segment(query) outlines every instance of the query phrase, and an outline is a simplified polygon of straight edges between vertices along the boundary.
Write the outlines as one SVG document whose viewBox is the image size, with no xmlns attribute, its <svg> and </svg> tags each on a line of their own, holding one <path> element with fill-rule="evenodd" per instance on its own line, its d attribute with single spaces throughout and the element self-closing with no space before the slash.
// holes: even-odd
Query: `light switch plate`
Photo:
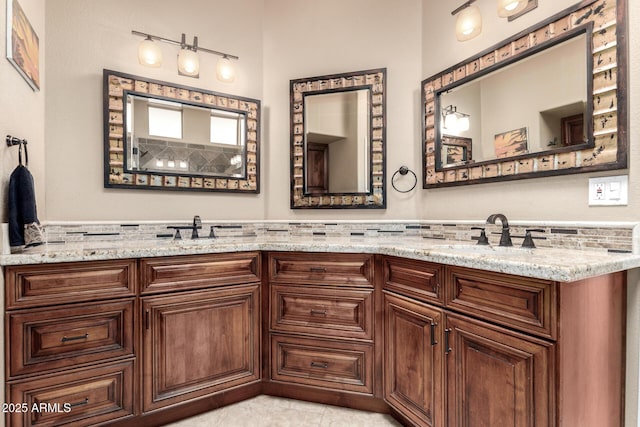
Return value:
<svg viewBox="0 0 640 427">
<path fill-rule="evenodd" d="M 591 178 L 589 180 L 589 206 L 620 206 L 628 204 L 628 175 L 621 175 L 623 176 L 618 176 Z"/>
</svg>

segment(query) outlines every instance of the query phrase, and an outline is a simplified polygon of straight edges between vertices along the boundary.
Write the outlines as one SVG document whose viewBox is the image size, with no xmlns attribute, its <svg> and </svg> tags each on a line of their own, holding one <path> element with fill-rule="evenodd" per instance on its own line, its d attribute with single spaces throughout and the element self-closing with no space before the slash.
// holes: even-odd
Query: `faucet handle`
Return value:
<svg viewBox="0 0 640 427">
<path fill-rule="evenodd" d="M 526 229 L 524 239 L 522 245 L 523 248 L 535 248 L 535 245 L 533 240 L 534 238 L 539 239 L 546 239 L 546 237 L 533 237 L 531 233 L 534 232 L 538 232 L 543 233 L 546 231 L 543 229 Z"/>
<path fill-rule="evenodd" d="M 202 222 L 200 216 L 196 215 L 193 219 L 193 227 L 198 229 L 202 228 Z"/>
<path fill-rule="evenodd" d="M 471 230 L 481 230 L 480 237 L 479 235 L 477 244 L 480 245 L 489 245 L 489 242 L 487 237 L 486 234 L 485 228 L 481 227 L 471 227 Z"/>
</svg>

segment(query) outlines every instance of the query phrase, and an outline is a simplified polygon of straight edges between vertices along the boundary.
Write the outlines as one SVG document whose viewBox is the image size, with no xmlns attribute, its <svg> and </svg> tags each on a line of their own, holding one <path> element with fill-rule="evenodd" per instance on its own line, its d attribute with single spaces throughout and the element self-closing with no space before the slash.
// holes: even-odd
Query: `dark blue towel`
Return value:
<svg viewBox="0 0 640 427">
<path fill-rule="evenodd" d="M 19 165 L 12 173 L 10 177 L 8 197 L 9 219 L 9 234 L 11 246 L 33 246 L 42 243 L 42 237 L 39 231 L 39 222 L 37 215 L 35 196 L 34 180 L 32 175 L 24 165 Z M 30 232 L 25 240 L 25 226 L 37 230 L 34 237 Z"/>
</svg>

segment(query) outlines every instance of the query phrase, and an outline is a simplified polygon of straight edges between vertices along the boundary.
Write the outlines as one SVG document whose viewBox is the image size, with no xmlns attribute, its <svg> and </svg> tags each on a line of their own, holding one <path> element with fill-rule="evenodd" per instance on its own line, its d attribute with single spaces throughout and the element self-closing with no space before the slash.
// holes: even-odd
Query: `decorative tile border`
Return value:
<svg viewBox="0 0 640 427">
<path fill-rule="evenodd" d="M 212 228 L 216 238 L 269 237 L 276 239 L 285 239 L 289 237 L 326 238 L 337 237 L 359 239 L 394 237 L 420 237 L 424 239 L 475 243 L 479 232 L 471 227 L 485 227 L 491 244 L 497 247 L 502 226 L 470 221 L 458 222 L 417 221 L 379 222 L 291 222 L 275 221 L 253 222 L 204 222 L 199 233 L 201 237 L 209 236 Z M 612 224 L 600 223 L 515 223 L 510 226 L 514 245 L 519 247 L 527 229 L 541 229 L 545 232 L 533 232 L 536 246 L 542 248 L 585 249 L 600 249 L 615 252 L 633 252 L 635 240 L 640 240 L 634 233 L 638 224 L 632 223 Z M 44 225 L 48 245 L 63 245 L 86 244 L 110 247 L 129 241 L 144 242 L 154 242 L 174 239 L 174 232 L 167 227 L 190 225 L 184 222 L 125 223 L 53 223 Z M 183 239 L 190 240 L 189 230 L 182 233 Z"/>
</svg>

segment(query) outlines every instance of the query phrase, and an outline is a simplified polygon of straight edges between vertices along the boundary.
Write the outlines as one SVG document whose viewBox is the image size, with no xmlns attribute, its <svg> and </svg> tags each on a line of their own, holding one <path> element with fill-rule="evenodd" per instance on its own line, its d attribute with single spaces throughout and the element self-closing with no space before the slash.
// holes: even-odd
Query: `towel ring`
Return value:
<svg viewBox="0 0 640 427">
<path fill-rule="evenodd" d="M 393 175 L 391 181 L 392 187 L 397 191 L 401 193 L 407 193 L 411 191 L 416 187 L 417 183 L 417 177 L 415 173 L 406 166 L 401 166 Z M 395 186 L 395 182 L 394 181 L 398 173 L 403 176 L 408 174 L 409 173 L 413 174 L 414 180 L 413 186 L 407 190 L 400 190 Z"/>
</svg>

